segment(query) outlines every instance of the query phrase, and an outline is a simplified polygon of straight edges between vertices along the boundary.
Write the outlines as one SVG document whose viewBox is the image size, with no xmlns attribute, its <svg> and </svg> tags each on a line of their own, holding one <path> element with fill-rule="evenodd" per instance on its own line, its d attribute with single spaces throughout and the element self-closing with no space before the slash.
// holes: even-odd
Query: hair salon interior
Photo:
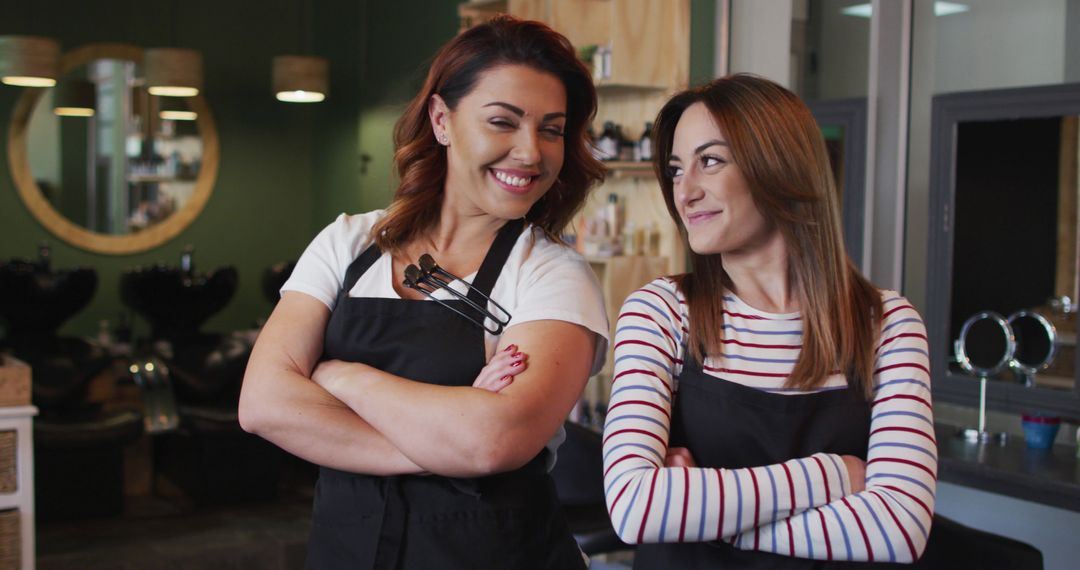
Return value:
<svg viewBox="0 0 1080 570">
<path fill-rule="evenodd" d="M 0 0 L 0 72 L 39 80 L 0 86 L 0 390 L 0 568 L 301 568 L 310 517 L 313 468 L 238 428 L 237 393 L 254 337 L 278 298 L 277 290 L 309 240 L 338 214 L 385 207 L 392 193 L 392 124 L 421 81 L 434 50 L 462 29 L 499 11 L 545 20 L 570 38 L 600 84 L 596 136 L 614 148 L 607 181 L 596 190 L 581 219 L 605 216 L 615 202 L 627 226 L 610 237 L 577 234 L 601 280 L 612 316 L 626 294 L 657 275 L 682 271 L 686 258 L 653 179 L 642 134 L 669 93 L 731 72 L 754 72 L 786 85 L 808 102 L 824 133 L 840 189 L 848 251 L 877 285 L 901 291 L 922 312 L 929 332 L 940 464 L 937 511 L 962 524 L 1039 549 L 1045 568 L 1075 568 L 1080 524 L 1080 371 L 1077 350 L 1080 63 L 1080 0 L 513 0 L 505 1 L 398 0 L 143 1 Z M 628 567 L 631 548 L 610 539 L 600 481 L 599 446 L 561 451 L 555 477 L 576 535 L 599 569 Z M 586 427 L 602 426 L 607 380 L 600 374 L 587 388 L 574 420 Z M 586 4 L 595 19 L 573 17 Z"/>
</svg>

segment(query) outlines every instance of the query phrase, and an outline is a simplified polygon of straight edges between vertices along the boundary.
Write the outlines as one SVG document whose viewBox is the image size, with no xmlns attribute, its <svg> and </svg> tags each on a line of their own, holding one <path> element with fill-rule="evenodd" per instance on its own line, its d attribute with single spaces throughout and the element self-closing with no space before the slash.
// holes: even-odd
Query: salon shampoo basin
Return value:
<svg viewBox="0 0 1080 570">
<path fill-rule="evenodd" d="M 14 259 L 0 263 L 0 313 L 8 322 L 8 338 L 50 336 L 66 321 L 85 307 L 93 297 L 97 286 L 97 275 L 94 269 L 84 267 L 60 270 L 52 270 L 47 264 L 23 259 Z"/>
<path fill-rule="evenodd" d="M 148 320 L 151 326 L 151 336 L 155 339 L 173 339 L 197 336 L 199 329 L 208 319 L 226 306 L 236 291 L 238 283 L 238 273 L 234 267 L 226 266 L 201 274 L 177 267 L 157 265 L 149 267 L 139 267 L 123 272 L 120 282 L 121 298 L 126 305 Z"/>
</svg>

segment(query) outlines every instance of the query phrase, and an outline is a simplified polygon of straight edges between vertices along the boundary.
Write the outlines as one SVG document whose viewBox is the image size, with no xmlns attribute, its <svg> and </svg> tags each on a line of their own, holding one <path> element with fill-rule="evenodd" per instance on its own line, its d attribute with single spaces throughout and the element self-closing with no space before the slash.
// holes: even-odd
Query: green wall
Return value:
<svg viewBox="0 0 1080 570">
<path fill-rule="evenodd" d="M 118 297 L 119 274 L 126 268 L 156 263 L 176 264 L 183 246 L 194 245 L 198 271 L 233 264 L 240 272 L 240 288 L 229 306 L 208 323 L 207 330 L 225 331 L 248 327 L 269 313 L 270 307 L 259 287 L 264 268 L 279 261 L 296 259 L 313 236 L 341 212 L 358 212 L 386 206 L 393 191 L 392 128 L 404 104 L 418 89 L 435 50 L 457 32 L 456 2 L 451 0 L 267 0 L 262 2 L 97 0 L 79 3 L 63 0 L 0 0 L 0 34 L 37 34 L 60 39 L 65 50 L 96 42 L 123 42 L 148 47 L 172 44 L 201 50 L 204 60 L 204 91 L 219 131 L 221 158 L 218 180 L 206 208 L 190 227 L 168 243 L 142 254 L 115 256 L 90 253 L 55 239 L 31 216 L 15 192 L 6 159 L 0 161 L 0 259 L 34 256 L 37 242 L 48 240 L 53 246 L 54 267 L 91 266 L 98 270 L 100 287 L 92 303 L 64 327 L 65 334 L 92 334 L 101 318 L 114 321 L 124 308 Z M 309 106 L 276 102 L 270 91 L 271 58 L 277 54 L 309 52 L 329 59 L 331 67 L 330 97 L 323 103 Z M 691 80 L 695 85 L 712 77 L 714 8 L 712 0 L 692 0 Z M 6 133 L 19 88 L 0 86 L 0 132 Z M 305 7 L 310 7 L 311 33 L 304 33 Z M 1 137 L 0 156 L 7 156 L 7 137 Z"/>
<path fill-rule="evenodd" d="M 201 50 L 204 60 L 204 91 L 219 131 L 221 158 L 218 180 L 206 208 L 190 227 L 168 243 L 142 254 L 115 256 L 90 253 L 55 239 L 31 216 L 15 192 L 6 159 L 0 162 L 0 259 L 34 256 L 37 242 L 47 239 L 53 246 L 54 267 L 91 266 L 98 270 L 99 286 L 92 303 L 63 328 L 65 334 L 92 334 L 101 318 L 113 321 L 125 309 L 119 300 L 118 280 L 124 268 L 161 262 L 176 265 L 182 247 L 193 244 L 198 271 L 233 264 L 240 273 L 240 288 L 229 306 L 208 323 L 207 330 L 224 331 L 247 327 L 268 314 L 271 305 L 261 296 L 260 281 L 264 268 L 278 261 L 296 259 L 314 234 L 342 211 L 352 212 L 386 205 L 390 188 L 390 131 L 397 102 L 407 96 L 426 58 L 456 31 L 455 3 L 435 0 L 396 2 L 335 0 L 240 2 L 193 0 L 176 3 L 177 19 L 172 24 L 173 3 L 108 0 L 81 3 L 59 0 L 1 1 L 0 34 L 38 34 L 60 39 L 65 50 L 95 42 L 122 42 L 148 47 L 170 44 Z M 314 106 L 276 102 L 270 90 L 271 57 L 305 50 L 331 60 L 331 92 L 326 102 Z M 0 85 L 0 132 L 6 133 L 11 113 L 21 89 Z M 312 33 L 302 34 L 303 7 L 311 5 Z M 360 153 L 372 155 L 366 174 L 360 174 Z M 0 156 L 7 157 L 7 140 L 0 140 Z M 147 331 L 137 320 L 138 333 Z"/>
</svg>

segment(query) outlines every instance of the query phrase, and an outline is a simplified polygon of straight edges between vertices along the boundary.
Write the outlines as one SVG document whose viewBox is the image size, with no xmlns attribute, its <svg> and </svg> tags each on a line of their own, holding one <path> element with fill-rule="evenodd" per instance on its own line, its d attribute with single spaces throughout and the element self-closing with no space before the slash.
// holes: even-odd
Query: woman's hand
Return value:
<svg viewBox="0 0 1080 570">
<path fill-rule="evenodd" d="M 865 466 L 865 462 L 861 459 L 857 457 L 849 455 L 843 455 L 841 458 L 846 466 L 849 477 L 852 494 L 862 492 L 865 488 L 866 473 Z"/>
<path fill-rule="evenodd" d="M 519 352 L 516 345 L 512 344 L 501 351 L 497 352 L 482 370 L 471 386 L 497 393 L 508 386 L 513 382 L 513 377 L 527 369 L 527 356 L 523 353 Z"/>
<path fill-rule="evenodd" d="M 696 463 L 687 447 L 674 447 L 667 450 L 664 463 L 664 467 L 683 467 L 692 468 L 696 467 Z"/>
</svg>

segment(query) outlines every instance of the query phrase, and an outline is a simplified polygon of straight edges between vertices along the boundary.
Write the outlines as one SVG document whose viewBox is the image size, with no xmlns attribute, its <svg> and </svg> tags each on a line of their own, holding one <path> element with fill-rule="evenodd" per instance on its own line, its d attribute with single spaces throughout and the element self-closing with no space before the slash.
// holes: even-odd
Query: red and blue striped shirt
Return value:
<svg viewBox="0 0 1080 570">
<path fill-rule="evenodd" d="M 934 435 L 926 333 L 921 318 L 908 301 L 894 291 L 882 291 L 884 311 L 875 364 L 865 491 L 851 494 L 847 471 L 839 455 L 820 453 L 774 465 L 738 469 L 664 468 L 672 403 L 679 395 L 675 379 L 681 371 L 688 319 L 686 300 L 671 279 L 659 278 L 632 294 L 622 306 L 615 334 L 613 384 L 604 434 L 605 485 L 609 513 L 620 538 L 629 543 L 686 542 L 723 540 L 741 548 L 811 559 L 908 562 L 916 560 L 926 546 L 934 505 L 937 459 Z M 759 312 L 729 293 L 724 296 L 723 353 L 707 358 L 702 369 L 719 382 L 726 381 L 785 395 L 804 393 L 783 387 L 803 346 L 800 315 Z M 848 385 L 844 375 L 834 374 L 815 390 L 843 389 Z"/>
</svg>

